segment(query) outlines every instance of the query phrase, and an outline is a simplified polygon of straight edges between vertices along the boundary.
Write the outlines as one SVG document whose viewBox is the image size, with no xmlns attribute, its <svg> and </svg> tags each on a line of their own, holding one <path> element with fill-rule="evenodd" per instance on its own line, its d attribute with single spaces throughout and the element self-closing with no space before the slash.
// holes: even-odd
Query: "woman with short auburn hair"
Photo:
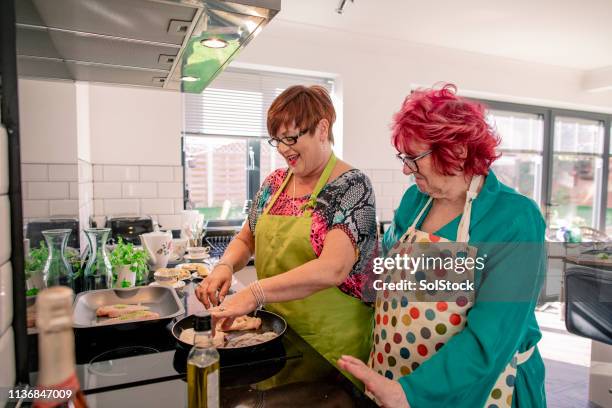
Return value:
<svg viewBox="0 0 612 408">
<path fill-rule="evenodd" d="M 458 408 L 545 407 L 544 366 L 536 345 L 541 337 L 534 311 L 545 271 L 545 259 L 543 247 L 545 225 L 538 207 L 533 201 L 500 182 L 490 167 L 498 155 L 495 150 L 500 140 L 487 123 L 483 106 L 456 95 L 456 87 L 448 84 L 439 89 L 417 90 L 406 99 L 393 121 L 392 139 L 405 174 L 414 176 L 415 184 L 406 191 L 396 212 L 391 226 L 383 237 L 383 251 L 387 257 L 410 256 L 415 259 L 425 252 L 431 259 L 450 261 L 449 266 L 407 270 L 395 265 L 385 271 L 381 278 L 386 283 L 413 282 L 417 289 L 393 290 L 391 285 L 377 292 L 374 339 L 368 365 L 350 356 L 342 356 L 339 366 L 363 381 L 370 395 L 384 407 L 454 407 Z M 442 281 L 457 285 L 449 292 L 436 284 Z M 461 269 L 470 258 L 477 263 Z M 467 285 L 471 280 L 474 290 Z"/>
<path fill-rule="evenodd" d="M 211 274 L 197 288 L 196 295 L 217 319 L 224 319 L 227 326 L 236 317 L 250 312 L 266 303 L 266 309 L 281 314 L 290 326 L 334 365 L 341 354 L 353 354 L 366 361 L 370 349 L 373 308 L 361 301 L 367 265 L 376 254 L 377 241 L 374 193 L 370 181 L 366 175 L 335 156 L 332 150 L 333 135 L 331 129 L 336 117 L 332 102 L 326 90 L 319 86 L 293 86 L 281 93 L 269 107 L 267 125 L 270 137 L 268 141 L 286 160 L 288 167 L 274 171 L 265 180 L 255 198 L 246 223 L 238 235 L 230 244 Z M 245 266 L 254 253 L 258 281 L 224 301 L 232 280 L 232 274 Z"/>
</svg>

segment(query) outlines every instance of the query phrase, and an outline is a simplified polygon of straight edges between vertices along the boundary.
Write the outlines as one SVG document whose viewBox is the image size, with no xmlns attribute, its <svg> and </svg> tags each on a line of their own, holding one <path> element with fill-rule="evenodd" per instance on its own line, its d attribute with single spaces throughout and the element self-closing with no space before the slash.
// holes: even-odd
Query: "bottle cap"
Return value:
<svg viewBox="0 0 612 408">
<path fill-rule="evenodd" d="M 209 312 L 205 311 L 196 314 L 194 324 L 194 331 L 198 332 L 199 331 L 210 331 L 212 327 L 212 318 Z"/>
<path fill-rule="evenodd" d="M 68 328 L 72 328 L 72 306 L 74 293 L 70 288 L 63 286 L 55 286 L 43 290 L 38 294 L 36 302 L 36 313 L 37 311 L 36 324 L 37 328 L 42 331 L 59 331 Z"/>
</svg>

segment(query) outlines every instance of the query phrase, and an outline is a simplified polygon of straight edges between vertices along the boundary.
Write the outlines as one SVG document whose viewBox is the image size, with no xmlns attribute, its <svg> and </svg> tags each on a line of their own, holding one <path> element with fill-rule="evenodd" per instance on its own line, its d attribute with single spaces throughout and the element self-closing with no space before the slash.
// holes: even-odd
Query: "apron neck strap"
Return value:
<svg viewBox="0 0 612 408">
<path fill-rule="evenodd" d="M 337 162 L 337 159 L 335 155 L 332 151 L 327 163 L 309 199 L 302 207 L 304 210 L 305 215 L 310 215 L 312 212 L 316 204 L 316 200 L 319 194 L 324 187 L 327 183 L 335 166 Z"/>
<path fill-rule="evenodd" d="M 415 229 L 417 224 L 418 224 L 425 212 L 430 206 L 434 198 L 430 197 L 424 206 L 414 220 L 412 224 L 408 230 Z"/>
<path fill-rule="evenodd" d="M 307 215 L 310 215 L 316 203 L 316 200 L 320 192 L 328 181 L 332 171 L 334 169 L 337 159 L 333 151 L 316 185 L 307 202 L 302 207 Z M 274 204 L 286 186 L 293 175 L 293 171 L 289 170 L 287 175 L 281 185 L 275 193 L 268 204 L 264 209 L 263 214 L 267 214 Z"/>
<path fill-rule="evenodd" d="M 469 234 L 469 229 L 471 217 L 472 201 L 477 197 L 478 193 L 478 188 L 483 177 L 482 175 L 473 175 L 468 191 L 466 193 L 466 200 L 464 205 L 464 209 L 459 225 L 457 233 L 457 242 L 463 242 L 467 243 L 470 237 Z"/>
<path fill-rule="evenodd" d="M 456 242 L 469 242 L 469 229 L 471 214 L 472 203 L 478 194 L 478 188 L 483 177 L 481 174 L 473 176 L 466 194 L 466 199 L 461 219 L 458 228 Z M 409 228 L 409 231 L 414 230 L 424 214 L 431 204 L 434 198 L 430 197 Z"/>
</svg>

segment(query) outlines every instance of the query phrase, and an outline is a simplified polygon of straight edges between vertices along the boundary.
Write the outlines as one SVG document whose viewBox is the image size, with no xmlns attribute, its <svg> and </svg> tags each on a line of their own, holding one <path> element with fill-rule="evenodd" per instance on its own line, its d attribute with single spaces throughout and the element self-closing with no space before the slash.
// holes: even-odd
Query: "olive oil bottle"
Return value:
<svg viewBox="0 0 612 408">
<path fill-rule="evenodd" d="M 218 351 L 213 347 L 211 333 L 212 324 L 210 315 L 207 311 L 195 316 L 194 332 L 195 330 L 194 345 L 188 356 L 187 361 L 188 408 L 219 408 L 219 376 L 220 368 Z"/>
</svg>

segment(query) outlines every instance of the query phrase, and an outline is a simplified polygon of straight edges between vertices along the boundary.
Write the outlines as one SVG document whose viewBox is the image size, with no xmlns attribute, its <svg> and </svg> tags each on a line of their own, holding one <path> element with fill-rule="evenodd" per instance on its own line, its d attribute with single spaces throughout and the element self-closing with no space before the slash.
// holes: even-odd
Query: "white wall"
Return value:
<svg viewBox="0 0 612 408">
<path fill-rule="evenodd" d="M 90 90 L 91 157 L 94 164 L 181 165 L 180 142 L 182 123 L 181 93 L 145 88 L 112 86 L 92 84 Z"/>
<path fill-rule="evenodd" d="M 372 180 L 376 194 L 378 217 L 383 220 L 390 220 L 410 180 L 402 174 L 400 164 L 393 156 L 395 152 L 390 143 L 390 126 L 392 117 L 412 88 L 419 86 L 428 87 L 442 81 L 455 83 L 463 95 L 506 101 L 612 113 L 612 92 L 590 93 L 582 91 L 582 71 L 489 56 L 438 47 L 426 46 L 373 36 L 364 36 L 276 19 L 254 39 L 237 58 L 233 65 L 244 67 L 264 67 L 297 71 L 330 73 L 338 76 L 343 104 L 338 116 L 343 118 L 343 158 L 356 167 L 365 170 Z"/>
<path fill-rule="evenodd" d="M 77 132 L 75 88 L 74 82 L 65 81 L 18 80 L 20 119 L 21 149 L 21 159 L 23 163 L 46 163 L 75 164 L 77 157 Z"/>
<path fill-rule="evenodd" d="M 276 19 L 246 47 L 236 60 L 238 64 L 254 64 L 333 73 L 342 77 L 344 132 L 344 158 L 357 167 L 367 168 L 397 169 L 397 163 L 391 159 L 394 152 L 389 143 L 389 126 L 393 113 L 397 111 L 413 85 L 430 86 L 437 82 L 448 81 L 457 84 L 461 92 L 509 101 L 527 102 L 612 112 L 612 93 L 586 93 L 581 90 L 582 71 L 493 57 L 438 47 L 425 46 L 373 36 L 369 37 Z"/>
</svg>

